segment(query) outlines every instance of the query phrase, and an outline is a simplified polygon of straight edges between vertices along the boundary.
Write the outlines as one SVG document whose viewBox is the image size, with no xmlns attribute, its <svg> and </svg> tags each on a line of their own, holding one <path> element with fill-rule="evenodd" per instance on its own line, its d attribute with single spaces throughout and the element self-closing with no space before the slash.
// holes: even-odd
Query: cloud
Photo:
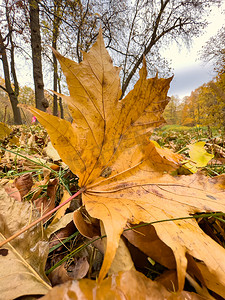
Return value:
<svg viewBox="0 0 225 300">
<path fill-rule="evenodd" d="M 174 70 L 174 77 L 171 83 L 171 86 L 169 92 L 169 96 L 174 95 L 178 95 L 181 99 L 185 96 L 189 96 L 191 93 L 193 91 L 200 86 L 205 83 L 209 82 L 215 75 L 212 65 L 208 64 L 204 66 L 200 64 L 196 64 L 191 66 L 180 69 Z"/>
</svg>

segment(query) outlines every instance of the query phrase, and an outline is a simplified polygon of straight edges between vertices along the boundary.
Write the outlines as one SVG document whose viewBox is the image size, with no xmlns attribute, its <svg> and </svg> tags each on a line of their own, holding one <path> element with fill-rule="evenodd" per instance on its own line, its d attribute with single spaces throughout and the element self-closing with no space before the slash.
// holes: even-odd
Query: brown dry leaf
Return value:
<svg viewBox="0 0 225 300">
<path fill-rule="evenodd" d="M 62 226 L 58 229 L 56 233 L 54 232 L 52 233 L 54 233 L 51 237 L 50 241 L 49 242 L 49 246 L 50 248 L 56 245 L 64 239 L 67 238 L 75 232 L 75 228 L 74 224 L 71 219 L 71 221 L 64 226 L 64 227 Z M 47 231 L 48 235 L 49 235 L 48 229 Z"/>
<path fill-rule="evenodd" d="M 26 135 L 22 130 L 21 135 L 19 140 L 19 144 L 22 146 L 26 146 L 27 144 L 27 139 Z"/>
<path fill-rule="evenodd" d="M 35 200 L 34 199 L 34 204 L 37 209 L 39 210 L 42 215 L 47 213 L 52 210 L 55 206 L 55 199 L 56 193 L 58 186 L 58 179 L 56 178 L 54 179 L 49 181 L 47 188 L 47 195 L 42 196 Z M 52 216 L 46 218 L 42 221 L 46 222 Z"/>
<path fill-rule="evenodd" d="M 84 257 L 74 258 L 74 263 L 69 266 L 68 269 L 68 273 L 70 277 L 70 278 L 75 279 L 80 279 L 84 278 L 87 274 L 89 269 L 89 264 L 87 258 L 88 257 L 82 256 Z"/>
<path fill-rule="evenodd" d="M 87 260 L 87 257 L 82 257 L 78 258 L 74 258 L 74 260 L 66 270 L 65 265 L 65 263 L 64 263 L 51 272 L 48 276 L 53 286 L 63 283 L 68 281 L 81 279 L 85 277 L 89 269 L 89 264 Z"/>
<path fill-rule="evenodd" d="M 220 190 L 220 186 L 209 180 L 200 174 L 176 178 L 166 174 L 176 169 L 178 165 L 177 161 L 159 152 L 153 142 L 149 142 L 149 137 L 153 129 L 164 122 L 162 115 L 163 110 L 168 102 L 167 93 L 171 79 L 147 78 L 147 73 L 145 60 L 140 71 L 140 78 L 132 90 L 123 100 L 119 100 L 121 93 L 119 75 L 120 69 L 112 65 L 111 59 L 104 45 L 101 32 L 89 53 L 83 53 L 84 60 L 79 64 L 61 56 L 58 52 L 54 51 L 66 76 L 71 96 L 60 95 L 69 105 L 74 122 L 69 122 L 30 107 L 28 108 L 48 131 L 52 143 L 62 159 L 79 178 L 79 185 L 85 189 L 82 200 L 90 216 L 102 220 L 107 236 L 107 248 L 102 268 L 98 279 L 102 281 L 109 269 L 116 252 L 120 237 L 127 222 L 134 224 L 186 217 L 198 212 L 225 211 L 225 191 Z M 225 286 L 225 250 L 205 234 L 194 219 L 156 223 L 153 225 L 160 239 L 171 248 L 175 256 L 178 278 L 179 288 L 183 289 L 187 264 L 186 252 L 204 262 L 208 269 L 218 280 L 218 284 Z"/>
<path fill-rule="evenodd" d="M 31 135 L 27 141 L 26 145 L 31 148 L 33 147 L 33 148 L 37 147 L 37 145 L 35 141 L 35 136 L 33 135 Z"/>
<path fill-rule="evenodd" d="M 55 223 L 54 224 L 50 224 L 45 231 L 45 232 L 47 236 L 48 237 L 49 237 L 54 233 L 60 229 L 66 227 L 71 221 L 74 225 L 73 220 L 73 213 L 71 212 L 72 213 L 68 213 L 65 215 L 59 220 Z"/>
<path fill-rule="evenodd" d="M 176 270 L 167 270 L 158 277 L 157 277 L 155 281 L 163 285 L 167 290 L 172 292 L 173 290 L 177 291 L 178 287 L 177 286 L 177 275 Z"/>
<path fill-rule="evenodd" d="M 76 281 L 68 282 L 62 285 L 54 287 L 48 294 L 41 298 L 41 300 L 53 300 L 57 299 L 66 300 L 110 300 L 108 299 L 117 300 L 132 300 L 136 299 L 141 300 L 183 300 L 187 299 L 192 300 L 202 300 L 206 299 L 194 293 L 185 292 L 177 293 L 169 293 L 161 284 L 152 281 L 141 273 L 133 270 L 130 271 L 120 272 L 109 277 L 98 284 L 94 281 L 87 279 Z"/>
<path fill-rule="evenodd" d="M 54 270 L 48 275 L 48 277 L 51 282 L 52 286 L 55 286 L 66 282 L 72 280 L 67 273 L 67 270 L 65 268 L 65 263 L 63 263 Z"/>
<path fill-rule="evenodd" d="M 75 211 L 73 217 L 74 224 L 75 224 L 80 233 L 84 236 L 88 238 L 91 238 L 99 236 L 100 237 L 101 235 L 99 226 L 99 222 L 95 219 L 97 222 L 91 222 L 94 220 L 90 220 L 89 217 L 90 216 L 86 216 L 86 212 L 83 207 L 81 207 Z"/>
<path fill-rule="evenodd" d="M 45 237 L 42 236 L 42 229 L 40 224 L 39 224 L 25 232 L 21 235 L 5 245 L 1 250 L 0 255 L 0 299 L 16 299 L 21 296 L 26 295 L 39 295 L 46 294 L 51 288 L 51 287 L 44 271 L 48 253 L 48 243 Z M 16 201 L 7 195 L 3 188 L 0 188 L 0 240 L 1 242 L 20 230 L 39 217 L 38 213 L 29 203 Z"/>
<path fill-rule="evenodd" d="M 15 186 L 19 191 L 22 198 L 30 191 L 33 185 L 33 182 L 32 175 L 29 173 L 25 174 L 24 174 L 16 178 L 14 181 Z"/>
<path fill-rule="evenodd" d="M 123 235 L 127 238 L 129 242 L 138 248 L 144 253 L 151 258 L 169 269 L 175 269 L 176 265 L 175 259 L 172 250 L 164 243 L 160 240 L 156 233 L 155 228 L 151 225 L 147 225 L 149 226 L 145 226 L 132 230 L 124 231 Z"/>
<path fill-rule="evenodd" d="M 39 196 L 43 190 L 43 186 L 47 185 L 50 179 L 51 171 L 49 169 L 45 168 L 43 168 L 43 174 L 44 178 L 42 181 L 38 181 L 36 182 L 35 183 L 32 188 L 32 191 L 34 191 L 34 193 L 31 199 L 31 201 L 35 201 Z"/>
<path fill-rule="evenodd" d="M 15 188 L 15 184 L 9 181 L 5 184 L 2 183 L 3 186 L 8 195 L 18 201 L 22 201 L 22 198 L 20 193 L 18 189 L 17 188 L 16 186 Z"/>
</svg>

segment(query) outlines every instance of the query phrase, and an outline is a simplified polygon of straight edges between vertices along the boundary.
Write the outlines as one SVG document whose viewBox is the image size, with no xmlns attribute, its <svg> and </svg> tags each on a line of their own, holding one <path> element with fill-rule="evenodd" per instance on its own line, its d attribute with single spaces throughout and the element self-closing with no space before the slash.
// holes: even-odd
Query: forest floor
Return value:
<svg viewBox="0 0 225 300">
<path fill-rule="evenodd" d="M 51 144 L 48 136 L 46 132 L 40 125 L 24 126 L 13 126 L 9 127 L 1 125 L 0 130 L 0 184 L 4 185 L 5 189 L 9 195 L 19 201 L 32 201 L 41 213 L 50 211 L 51 209 L 77 191 L 79 183 L 77 176 L 71 173 L 67 166 L 63 163 Z M 50 248 L 45 271 L 53 286 L 72 278 L 74 279 L 87 277 L 88 278 L 95 279 L 100 269 L 103 257 L 100 251 L 78 232 L 72 220 L 71 213 L 76 209 L 81 206 L 81 197 L 77 200 L 72 200 L 70 204 L 61 212 L 61 216 L 66 214 L 70 217 L 65 221 L 66 227 L 61 224 L 59 228 L 52 229 L 55 218 L 60 218 L 59 214 L 45 220 L 44 229 L 50 227 L 49 234 L 50 238 L 49 247 Z M 156 141 L 160 147 L 172 149 L 175 152 L 182 154 L 184 158 L 184 164 L 186 159 L 190 159 L 189 152 L 189 145 L 204 141 L 203 146 L 207 153 L 212 154 L 213 158 L 203 167 L 199 168 L 206 175 L 212 177 L 225 173 L 225 144 L 224 133 L 220 130 L 207 127 L 188 127 L 176 125 L 167 125 L 154 131 L 151 140 Z M 148 260 L 143 253 L 138 250 L 140 259 L 136 263 L 136 269 L 140 271 L 153 280 L 166 269 L 159 264 Z M 205 232 L 222 245 L 225 246 L 225 237 L 224 226 L 218 227 L 217 222 L 213 219 L 202 219 L 198 224 Z M 193 172 L 190 168 L 179 169 L 179 175 L 183 172 Z M 131 253 L 138 251 L 130 245 Z"/>
</svg>

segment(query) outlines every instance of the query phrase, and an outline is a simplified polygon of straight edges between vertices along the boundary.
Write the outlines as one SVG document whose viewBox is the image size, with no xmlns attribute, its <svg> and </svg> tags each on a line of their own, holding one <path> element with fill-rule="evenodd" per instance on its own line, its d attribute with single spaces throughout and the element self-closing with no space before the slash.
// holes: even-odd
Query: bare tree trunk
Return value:
<svg viewBox="0 0 225 300">
<path fill-rule="evenodd" d="M 11 104 L 13 112 L 14 120 L 15 124 L 19 125 L 22 124 L 21 114 L 20 113 L 20 109 L 17 107 L 18 103 L 18 98 L 19 88 L 18 83 L 16 77 L 14 62 L 14 53 L 12 48 L 11 55 L 11 64 L 14 81 L 15 90 L 13 90 L 12 86 L 13 86 L 10 79 L 10 74 L 8 61 L 5 47 L 3 38 L 1 32 L 0 33 L 0 50 L 1 58 L 3 66 L 5 81 L 5 89 L 4 89 L 8 94 Z"/>
<path fill-rule="evenodd" d="M 64 118 L 64 110 L 61 96 L 59 99 L 60 114 L 60 116 L 63 120 Z M 59 78 L 58 77 L 58 82 L 59 92 L 61 95 L 61 87 Z"/>
<path fill-rule="evenodd" d="M 53 56 L 53 61 L 54 69 L 53 86 L 53 90 L 57 92 L 57 68 L 58 70 L 57 65 L 57 61 L 54 55 Z M 54 116 L 58 116 L 58 98 L 56 94 L 54 94 L 53 97 L 53 114 Z"/>
<path fill-rule="evenodd" d="M 60 0 L 58 3 L 54 1 L 54 10 L 53 29 L 53 35 L 52 46 L 56 51 L 57 49 L 57 41 L 59 33 L 59 23 L 60 21 L 58 17 L 58 14 L 60 10 L 60 4 L 61 6 Z M 58 70 L 57 61 L 57 60 L 54 54 L 53 55 L 53 66 L 54 70 L 53 83 L 53 90 L 57 92 Z M 54 116 L 58 116 L 58 102 L 57 95 L 54 94 L 53 99 L 53 114 Z"/>
<path fill-rule="evenodd" d="M 40 31 L 39 14 L 39 10 L 38 1 L 36 0 L 29 0 L 30 16 L 31 41 L 32 52 L 33 70 L 33 74 L 35 90 L 35 97 L 36 107 L 42 111 L 46 111 L 46 108 L 49 106 L 47 101 L 44 96 L 44 89 L 43 76 L 42 69 L 41 48 L 41 38 Z"/>
</svg>

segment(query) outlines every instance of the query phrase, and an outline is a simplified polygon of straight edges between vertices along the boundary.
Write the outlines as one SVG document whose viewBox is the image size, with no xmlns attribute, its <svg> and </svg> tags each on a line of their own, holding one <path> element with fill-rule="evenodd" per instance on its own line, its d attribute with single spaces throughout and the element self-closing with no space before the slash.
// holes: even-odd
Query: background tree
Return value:
<svg viewBox="0 0 225 300">
<path fill-rule="evenodd" d="M 28 105 L 35 106 L 35 93 L 33 89 L 31 87 L 27 86 L 24 86 L 20 88 L 19 98 L 18 96 L 19 103 L 27 104 Z"/>
<path fill-rule="evenodd" d="M 192 92 L 190 96 L 185 98 L 184 106 L 182 112 L 182 121 L 181 121 L 183 125 L 191 125 L 191 126 L 199 124 L 200 125 L 204 125 L 216 127 L 221 128 L 221 127 L 225 128 L 225 94 L 223 88 L 221 87 L 224 83 L 220 77 L 216 77 L 215 79 L 201 86 Z"/>
<path fill-rule="evenodd" d="M 216 78 L 208 84 L 208 86 L 217 99 L 218 104 L 217 108 L 217 115 L 219 108 L 220 116 L 220 125 L 225 128 L 225 28 L 224 26 L 219 30 L 218 30 L 217 34 L 209 39 L 204 46 L 200 54 L 201 54 L 200 58 L 206 62 L 210 62 L 214 63 L 214 68 L 217 73 Z"/>
<path fill-rule="evenodd" d="M 181 124 L 184 125 L 188 126 L 192 126 L 196 125 L 195 114 L 194 115 L 195 109 L 195 102 L 192 101 L 195 99 L 195 96 L 193 95 L 195 92 L 196 91 L 192 92 L 190 97 L 186 96 L 185 98 L 184 96 L 184 102 L 183 109 L 181 115 Z"/>
<path fill-rule="evenodd" d="M 178 0 L 150 0 L 138 0 L 131 2 L 114 0 L 105 2 L 88 0 L 84 1 L 54 0 L 53 2 L 61 3 L 65 8 L 64 13 L 56 17 L 62 21 L 60 28 L 62 34 L 58 37 L 58 42 L 60 39 L 60 48 L 64 47 L 63 54 L 75 59 L 79 62 L 82 60 L 82 51 L 87 51 L 96 38 L 99 26 L 102 25 L 107 48 L 109 49 L 116 64 L 122 67 L 121 77 L 123 94 L 125 93 L 129 85 L 133 83 L 133 77 L 137 75 L 137 71 L 140 67 L 144 56 L 146 55 L 149 72 L 153 76 L 158 70 L 161 76 L 166 74 L 170 69 L 168 63 L 161 56 L 160 50 L 172 40 L 178 42 L 185 41 L 188 45 L 193 37 L 200 34 L 207 24 L 206 18 L 210 10 L 211 5 L 220 4 L 221 0 L 205 0 L 207 1 L 195 0 L 186 1 Z M 49 5 L 50 1 L 39 1 L 46 16 L 54 22 L 55 15 L 57 10 L 52 9 L 55 5 Z"/>
<path fill-rule="evenodd" d="M 18 20 L 19 16 L 16 14 L 19 14 L 18 5 L 17 0 L 16 2 L 9 0 L 4 0 L 4 9 L 1 10 L 1 16 L 0 14 L 1 21 L 0 26 L 1 24 L 0 33 L 0 53 L 2 62 L 5 81 L 5 86 L 1 85 L 0 87 L 8 94 L 10 101 L 13 113 L 14 119 L 15 124 L 22 124 L 21 113 L 20 115 L 20 110 L 17 106 L 18 102 L 19 88 L 16 71 L 15 60 L 15 49 L 14 34 L 22 34 L 23 30 L 22 23 Z"/>
<path fill-rule="evenodd" d="M 125 20 L 126 24 L 120 34 L 120 39 L 115 43 L 112 42 L 108 47 L 116 52 L 120 61 L 120 65 L 123 66 L 122 77 L 122 90 L 124 95 L 132 79 L 140 67 L 144 56 L 146 56 L 149 70 L 152 75 L 157 71 L 164 75 L 161 69 L 165 69 L 166 61 L 161 58 L 160 50 L 162 46 L 168 45 L 170 41 L 184 41 L 188 44 L 193 37 L 200 34 L 207 24 L 206 17 L 210 10 L 212 4 L 219 4 L 221 0 L 205 0 L 207 1 L 195 0 L 186 1 L 180 0 L 163 0 L 159 1 L 155 0 L 151 1 L 145 0 L 136 0 L 133 5 L 126 12 Z"/>
<path fill-rule="evenodd" d="M 48 106 L 48 103 L 44 96 L 44 86 L 42 70 L 42 60 L 41 56 L 42 52 L 41 45 L 40 24 L 39 19 L 39 9 L 38 0 L 29 0 L 30 23 L 31 37 L 32 58 L 33 70 L 34 85 L 35 89 L 35 95 L 36 107 L 43 111 L 45 111 Z"/>
<path fill-rule="evenodd" d="M 52 47 L 59 50 L 64 55 L 81 62 L 82 58 L 82 51 L 88 51 L 98 35 L 100 24 L 102 25 L 104 34 L 107 38 L 107 44 L 110 44 L 115 35 L 115 25 L 122 28 L 121 20 L 125 17 L 123 14 L 126 1 L 121 2 L 115 1 L 119 5 L 111 5 L 111 2 L 93 1 L 88 0 L 84 1 L 53 0 L 47 0 L 43 1 L 40 1 L 40 7 L 42 38 L 43 45 L 52 45 Z M 48 64 L 50 63 L 51 68 L 54 74 L 53 89 L 55 91 L 61 91 L 61 72 L 57 65 L 57 62 L 54 56 L 53 57 L 47 47 L 43 47 L 44 51 L 44 55 Z M 57 96 L 54 96 L 53 114 L 57 116 L 58 112 Z M 62 110 L 61 99 L 59 99 L 60 110 L 62 118 Z"/>
<path fill-rule="evenodd" d="M 52 47 L 57 50 L 57 42 L 59 35 L 59 30 L 61 21 L 60 16 L 61 15 L 63 10 L 62 5 L 62 0 L 55 0 L 54 3 L 54 8 L 53 27 L 53 32 L 52 43 Z M 58 71 L 57 60 L 54 54 L 53 55 L 53 66 L 54 70 L 53 83 L 53 90 L 57 92 L 58 91 L 57 87 L 58 83 Z M 58 105 L 57 96 L 58 95 L 54 94 L 53 99 L 53 115 L 57 116 L 58 114 Z M 63 119 L 63 110 L 61 107 L 61 116 Z"/>
<path fill-rule="evenodd" d="M 180 116 L 181 112 L 180 111 L 180 107 L 181 101 L 178 96 L 171 96 L 170 100 L 164 111 L 164 113 L 163 115 L 165 119 L 168 124 L 180 124 Z"/>
<path fill-rule="evenodd" d="M 200 53 L 200 57 L 203 61 L 208 62 L 213 62 L 215 67 L 214 67 L 217 73 L 224 73 L 225 71 L 225 26 L 223 26 L 217 33 L 216 35 L 211 37 L 206 43 L 203 47 Z"/>
<path fill-rule="evenodd" d="M 13 123 L 13 115 L 11 119 L 9 111 L 10 101 L 8 95 L 8 94 L 4 89 L 0 88 L 0 101 L 1 105 L 0 116 L 0 121 L 4 123 Z M 0 85 L 1 87 L 5 87 L 5 81 L 1 76 L 0 78 Z"/>
</svg>

